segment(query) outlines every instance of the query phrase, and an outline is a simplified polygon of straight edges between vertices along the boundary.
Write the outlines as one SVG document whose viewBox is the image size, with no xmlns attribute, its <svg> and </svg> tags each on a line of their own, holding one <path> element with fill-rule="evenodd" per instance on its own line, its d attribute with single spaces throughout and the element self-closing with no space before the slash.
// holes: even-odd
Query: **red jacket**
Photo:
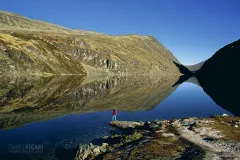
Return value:
<svg viewBox="0 0 240 160">
<path fill-rule="evenodd" d="M 115 108 L 112 113 L 113 115 L 117 115 L 118 113 L 118 112 Z"/>
</svg>

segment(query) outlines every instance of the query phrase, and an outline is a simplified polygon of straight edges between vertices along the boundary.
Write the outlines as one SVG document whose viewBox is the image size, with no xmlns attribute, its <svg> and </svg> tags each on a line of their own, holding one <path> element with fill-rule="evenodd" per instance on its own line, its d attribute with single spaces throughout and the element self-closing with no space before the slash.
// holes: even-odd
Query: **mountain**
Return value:
<svg viewBox="0 0 240 160">
<path fill-rule="evenodd" d="M 4 11 L 0 11 L 0 26 L 1 30 L 14 30 L 19 31 L 17 30 L 30 31 L 43 31 L 60 32 L 67 33 L 71 32 L 71 30 L 66 28 L 49 23 L 41 21 L 36 20 L 32 20 L 17 14 L 9 12 Z"/>
<path fill-rule="evenodd" d="M 186 69 L 187 68 L 192 72 L 197 72 L 203 65 L 206 61 L 207 60 L 203 61 L 194 65 L 185 65 Z"/>
<path fill-rule="evenodd" d="M 52 74 L 80 74 L 84 75 L 101 74 L 180 74 L 178 67 L 174 63 L 180 64 L 179 62 L 169 50 L 160 43 L 152 36 L 128 35 L 116 36 L 112 36 L 89 31 L 77 30 L 73 30 L 42 21 L 32 20 L 16 14 L 3 11 L 0 11 L 0 73 L 10 73 L 11 75 L 28 74 L 35 74 L 39 75 Z"/>
<path fill-rule="evenodd" d="M 240 80 L 239 72 L 240 66 L 239 68 L 240 52 L 240 40 L 238 40 L 225 46 L 219 50 L 210 58 L 206 61 L 196 75 L 200 84 L 206 93 L 220 106 L 229 111 L 235 115 L 240 116 L 239 99 L 239 94 L 240 88 L 239 84 Z"/>
</svg>

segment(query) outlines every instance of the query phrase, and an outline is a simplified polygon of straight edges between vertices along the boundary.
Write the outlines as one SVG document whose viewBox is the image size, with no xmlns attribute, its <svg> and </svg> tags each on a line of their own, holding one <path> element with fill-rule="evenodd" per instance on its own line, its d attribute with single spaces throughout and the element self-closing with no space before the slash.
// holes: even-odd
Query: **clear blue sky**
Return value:
<svg viewBox="0 0 240 160">
<path fill-rule="evenodd" d="M 90 30 L 113 35 L 128 34 L 132 33 L 144 35 L 151 35 L 157 38 L 163 44 L 172 51 L 175 56 L 184 64 L 192 64 L 197 63 L 210 57 L 221 47 L 240 38 L 240 0 L 1 0 L 0 10 L 3 10 L 17 13 L 30 18 L 41 20 L 64 26 L 68 28 Z"/>
</svg>

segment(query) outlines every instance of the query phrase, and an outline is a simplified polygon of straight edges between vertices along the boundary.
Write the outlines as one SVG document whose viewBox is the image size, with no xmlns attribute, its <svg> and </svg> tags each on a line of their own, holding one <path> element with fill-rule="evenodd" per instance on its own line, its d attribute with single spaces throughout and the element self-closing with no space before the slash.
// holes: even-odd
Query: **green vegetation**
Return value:
<svg viewBox="0 0 240 160">
<path fill-rule="evenodd" d="M 240 125 L 236 122 L 240 121 L 240 118 L 238 117 L 222 116 L 215 118 L 212 119 L 216 122 L 210 126 L 213 127 L 215 129 L 220 130 L 223 134 L 224 135 L 223 139 L 227 140 L 238 141 L 239 143 L 240 139 Z M 239 127 L 234 127 L 236 125 Z"/>
<path fill-rule="evenodd" d="M 126 136 L 125 141 L 125 143 L 131 142 L 139 139 L 142 137 L 142 134 L 137 132 L 135 132 L 131 135 Z"/>
<path fill-rule="evenodd" d="M 3 30 L 19 30 L 38 31 L 43 31 L 60 32 L 71 32 L 69 29 L 52 24 L 40 21 L 35 20 L 31 20 L 14 13 L 4 11 L 0 11 L 0 17 L 1 21 L 0 24 L 0 28 Z"/>
<path fill-rule="evenodd" d="M 161 158 L 168 157 L 173 157 L 179 154 L 179 152 L 181 153 L 184 149 L 184 147 L 179 145 L 180 144 L 175 144 L 171 142 L 168 142 L 164 140 L 153 140 L 153 141 L 143 146 L 138 147 L 134 148 L 130 154 L 130 155 L 129 159 L 133 159 L 131 160 L 138 159 L 155 159 L 161 157 Z"/>
<path fill-rule="evenodd" d="M 12 75 L 13 72 L 22 73 L 36 73 L 40 74 L 44 72 L 54 74 L 91 74 L 92 70 L 88 68 L 94 68 L 97 72 L 101 72 L 107 74 L 167 74 L 176 75 L 180 74 L 178 68 L 174 65 L 173 61 L 179 63 L 178 61 L 168 49 L 161 44 L 154 38 L 150 36 L 131 35 L 115 36 L 111 36 L 88 31 L 75 30 L 71 30 L 52 24 L 28 19 L 19 15 L 7 12 L 0 11 L 0 45 L 6 48 L 6 51 L 0 51 L 0 57 L 3 53 L 7 58 L 7 62 L 15 67 L 15 69 L 10 70 L 8 65 L 3 66 L 4 70 L 8 70 Z"/>
</svg>

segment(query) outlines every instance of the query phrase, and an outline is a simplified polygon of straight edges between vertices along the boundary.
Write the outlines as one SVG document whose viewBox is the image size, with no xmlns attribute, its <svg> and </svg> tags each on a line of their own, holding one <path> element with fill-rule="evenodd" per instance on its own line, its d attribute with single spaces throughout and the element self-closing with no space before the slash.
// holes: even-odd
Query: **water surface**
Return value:
<svg viewBox="0 0 240 160">
<path fill-rule="evenodd" d="M 2 158 L 13 159 L 20 155 L 23 159 L 30 156 L 40 158 L 51 158 L 56 159 L 58 156 L 58 149 L 62 147 L 68 149 L 76 147 L 79 144 L 89 142 L 102 136 L 111 134 L 111 127 L 108 125 L 111 119 L 113 109 L 118 109 L 119 113 L 117 117 L 118 120 L 147 121 L 158 119 L 167 119 L 189 117 L 208 117 L 214 114 L 230 113 L 219 106 L 211 99 L 195 81 L 187 82 L 180 84 L 176 83 L 180 77 L 143 77 L 139 78 L 127 77 L 114 77 L 109 79 L 87 80 L 83 77 L 76 76 L 74 77 L 65 76 L 63 77 L 33 78 L 2 79 L 0 97 L 0 110 L 1 114 L 0 121 L 0 153 Z M 9 144 L 42 144 L 44 148 L 42 152 L 38 153 L 9 153 Z"/>
</svg>

